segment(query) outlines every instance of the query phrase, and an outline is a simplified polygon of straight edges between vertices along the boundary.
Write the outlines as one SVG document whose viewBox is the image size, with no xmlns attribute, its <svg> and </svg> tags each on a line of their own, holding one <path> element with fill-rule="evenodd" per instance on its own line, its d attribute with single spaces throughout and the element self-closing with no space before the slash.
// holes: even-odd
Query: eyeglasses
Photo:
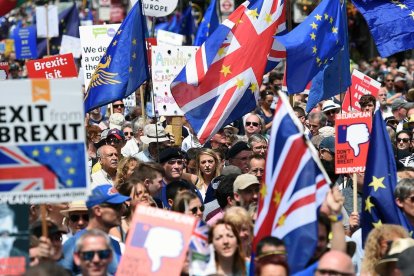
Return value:
<svg viewBox="0 0 414 276">
<path fill-rule="evenodd" d="M 387 79 L 386 82 L 393 82 L 395 81 L 391 79 Z"/>
<path fill-rule="evenodd" d="M 172 159 L 166 162 L 170 165 L 172 165 L 176 164 L 181 165 L 183 164 L 183 160 L 179 159 Z"/>
<path fill-rule="evenodd" d="M 109 258 L 111 256 L 111 252 L 110 248 L 105 250 L 90 251 L 86 251 L 80 252 L 80 254 L 81 258 L 85 261 L 92 261 L 95 256 L 96 253 L 101 261 Z"/>
<path fill-rule="evenodd" d="M 355 275 L 351 273 L 347 273 L 334 270 L 326 269 L 316 269 L 316 271 L 318 274 L 319 275 L 324 275 L 341 276 L 350 276 Z"/>
<path fill-rule="evenodd" d="M 409 197 L 405 198 L 408 199 L 412 202 L 410 203 L 414 203 L 414 195 Z"/>
<path fill-rule="evenodd" d="M 133 134 L 133 132 L 124 132 L 124 134 L 128 136 L 132 136 Z"/>
<path fill-rule="evenodd" d="M 398 143 L 402 141 L 403 143 L 407 143 L 411 140 L 408 138 L 397 138 L 397 141 Z"/>
<path fill-rule="evenodd" d="M 245 125 L 248 126 L 253 125 L 251 126 L 258 127 L 259 125 L 259 123 L 255 122 L 246 122 Z"/>
<path fill-rule="evenodd" d="M 83 221 L 89 221 L 89 216 L 90 215 L 86 214 L 81 215 L 75 214 L 69 216 L 70 221 L 74 223 L 77 222 L 82 218 Z"/>
<path fill-rule="evenodd" d="M 334 109 L 334 110 L 325 111 L 324 113 L 328 115 L 333 115 L 339 113 L 339 110 Z"/>
<path fill-rule="evenodd" d="M 124 108 L 125 107 L 124 104 L 115 104 L 114 103 L 113 108 Z"/>
<path fill-rule="evenodd" d="M 202 205 L 201 206 L 197 206 L 190 209 L 190 210 L 194 216 L 195 215 L 196 215 L 198 210 L 201 210 L 199 211 L 204 212 L 205 207 Z"/>
</svg>

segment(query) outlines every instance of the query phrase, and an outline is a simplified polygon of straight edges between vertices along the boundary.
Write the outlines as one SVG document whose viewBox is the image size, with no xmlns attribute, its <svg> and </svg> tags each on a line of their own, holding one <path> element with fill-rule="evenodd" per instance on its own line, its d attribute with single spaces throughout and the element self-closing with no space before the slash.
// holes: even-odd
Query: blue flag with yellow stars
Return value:
<svg viewBox="0 0 414 276">
<path fill-rule="evenodd" d="M 374 116 L 370 142 L 368 153 L 363 190 L 362 213 L 361 217 L 362 241 L 364 242 L 367 236 L 372 229 L 386 223 L 389 224 L 396 224 L 402 226 L 411 232 L 413 228 L 395 202 L 394 195 L 394 191 L 397 184 L 396 163 L 395 164 L 394 154 L 385 124 L 380 111 L 377 111 Z"/>
<path fill-rule="evenodd" d="M 299 93 L 304 91 L 307 85 L 317 73 L 321 71 L 331 62 L 331 58 L 335 56 L 343 46 L 345 42 L 344 18 L 341 13 L 341 7 L 340 0 L 323 0 L 303 22 L 286 35 L 274 37 L 286 47 L 286 83 L 289 94 Z"/>
<path fill-rule="evenodd" d="M 387 57 L 395 53 L 407 50 L 414 48 L 414 1 L 382 0 L 369 1 L 365 0 L 352 0 L 353 3 L 365 19 L 367 23 L 377 47 L 378 51 L 382 57 Z"/>
<path fill-rule="evenodd" d="M 142 12 L 141 1 L 138 1 L 130 11 L 122 23 L 107 49 L 91 78 L 90 84 L 85 95 L 84 102 L 86 112 L 114 101 L 125 98 L 135 91 L 141 84 L 149 78 L 147 57 L 145 40 L 146 26 L 146 22 Z"/>
<path fill-rule="evenodd" d="M 211 33 L 213 33 L 216 28 L 217 28 L 219 24 L 219 20 L 218 15 L 216 10 L 217 8 L 217 0 L 211 0 L 210 4 L 206 11 L 202 20 L 198 28 L 195 39 L 193 45 L 196 46 L 201 46 L 205 41 Z"/>
</svg>

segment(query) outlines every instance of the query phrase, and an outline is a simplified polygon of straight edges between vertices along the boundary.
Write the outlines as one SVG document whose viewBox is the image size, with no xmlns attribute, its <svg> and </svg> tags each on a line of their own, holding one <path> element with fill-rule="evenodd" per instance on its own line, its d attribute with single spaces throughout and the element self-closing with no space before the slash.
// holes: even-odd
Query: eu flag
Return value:
<svg viewBox="0 0 414 276">
<path fill-rule="evenodd" d="M 385 223 L 392 224 L 397 224 L 404 227 L 409 231 L 414 230 L 410 225 L 400 209 L 396 205 L 394 197 L 394 191 L 397 183 L 396 166 L 393 152 L 385 124 L 380 111 L 377 111 L 374 116 L 373 124 L 366 166 L 365 176 L 363 190 L 362 213 L 361 219 L 362 237 L 363 243 L 367 236 L 372 229 Z"/>
<path fill-rule="evenodd" d="M 130 11 L 112 40 L 94 73 L 84 99 L 85 108 L 86 112 L 109 103 L 113 101 L 125 98 L 136 90 L 149 76 L 145 41 L 144 36 L 146 29 L 146 23 L 142 13 L 141 1 L 138 1 Z"/>
<path fill-rule="evenodd" d="M 352 0 L 353 3 L 366 20 L 377 47 L 378 51 L 382 57 L 387 57 L 395 53 L 414 48 L 414 1 L 395 1 L 377 0 L 373 1 L 359 0 Z"/>
<path fill-rule="evenodd" d="M 343 20 L 345 39 L 343 48 L 333 57 L 332 62 L 328 65 L 312 79 L 312 83 L 309 94 L 306 110 L 309 113 L 320 101 L 325 100 L 338 94 L 346 91 L 351 84 L 350 63 L 348 40 L 348 36 L 346 10 L 346 5 L 342 5 L 341 14 L 344 18 Z"/>
<path fill-rule="evenodd" d="M 180 24 L 179 32 L 178 33 L 185 36 L 186 40 L 185 44 L 187 45 L 191 45 L 195 34 L 196 34 L 196 25 L 195 20 L 192 14 L 192 7 L 193 6 L 189 5 L 184 12 L 179 22 Z"/>
<path fill-rule="evenodd" d="M 344 17 L 342 17 L 340 0 L 323 0 L 303 22 L 293 30 L 287 34 L 282 36 L 276 36 L 276 39 L 286 47 L 286 81 L 289 94 L 304 92 L 306 86 L 313 78 L 317 73 L 321 71 L 331 62 L 331 58 L 337 54 L 343 46 L 345 42 L 345 27 Z"/>
<path fill-rule="evenodd" d="M 202 20 L 198 28 L 194 43 L 193 42 L 194 46 L 201 46 L 210 34 L 218 27 L 219 23 L 219 21 L 218 16 L 216 11 L 217 7 L 217 0 L 211 0 L 210 4 L 206 11 Z"/>
</svg>

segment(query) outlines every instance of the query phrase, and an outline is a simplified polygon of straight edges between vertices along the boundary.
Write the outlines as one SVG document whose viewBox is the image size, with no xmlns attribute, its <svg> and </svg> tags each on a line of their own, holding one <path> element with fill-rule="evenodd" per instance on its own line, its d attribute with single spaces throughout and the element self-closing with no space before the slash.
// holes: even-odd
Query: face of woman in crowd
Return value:
<svg viewBox="0 0 414 276">
<path fill-rule="evenodd" d="M 211 156 L 206 154 L 202 154 L 201 156 L 200 154 L 200 164 L 199 164 L 202 174 L 206 176 L 210 176 L 214 174 L 215 172 L 216 163 L 214 158 Z"/>
<path fill-rule="evenodd" d="M 239 235 L 243 246 L 243 248 L 250 246 L 250 245 L 252 238 L 251 231 L 251 227 L 247 224 L 243 224 L 240 230 L 240 231 Z"/>
<path fill-rule="evenodd" d="M 127 141 L 131 139 L 134 136 L 132 128 L 128 127 L 126 127 L 122 130 L 124 134 Z"/>
<path fill-rule="evenodd" d="M 202 219 L 203 215 L 204 207 L 201 202 L 199 198 L 198 197 L 189 201 L 188 206 L 188 208 L 186 214 L 195 216 L 196 217 L 199 219 Z"/>
<path fill-rule="evenodd" d="M 237 243 L 237 239 L 230 226 L 225 224 L 219 224 L 214 228 L 213 235 L 213 245 L 216 253 L 219 257 L 228 258 L 233 257 L 236 251 L 238 246 Z"/>
<path fill-rule="evenodd" d="M 397 138 L 396 140 L 397 144 L 397 148 L 400 150 L 404 150 L 409 148 L 410 146 L 410 136 L 405 133 L 400 133 Z"/>
</svg>

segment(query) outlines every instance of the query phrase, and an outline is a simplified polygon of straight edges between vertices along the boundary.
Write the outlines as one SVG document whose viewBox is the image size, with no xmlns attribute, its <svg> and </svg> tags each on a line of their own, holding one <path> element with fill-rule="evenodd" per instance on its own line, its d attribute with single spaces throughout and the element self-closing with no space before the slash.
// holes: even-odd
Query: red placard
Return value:
<svg viewBox="0 0 414 276">
<path fill-rule="evenodd" d="M 0 258 L 0 275 L 21 275 L 25 273 L 26 263 L 25 257 L 21 256 L 16 257 Z"/>
<path fill-rule="evenodd" d="M 43 78 L 50 79 L 70 77 L 77 77 L 78 75 L 72 52 L 67 54 L 58 55 L 45 58 L 37 60 L 31 60 L 26 62 L 29 78 Z"/>
<path fill-rule="evenodd" d="M 361 111 L 361 109 L 358 102 L 361 96 L 366 94 L 370 94 L 377 97 L 381 84 L 375 80 L 359 71 L 355 70 L 354 69 L 351 80 L 352 83 L 346 94 L 343 102 L 342 107 L 343 112 Z"/>
<path fill-rule="evenodd" d="M 9 71 L 9 63 L 7 62 L 0 62 L 0 80 L 4 80 L 8 79 Z"/>
<path fill-rule="evenodd" d="M 196 221 L 196 217 L 157 208 L 149 207 L 138 205 L 134 215 L 132 226 L 129 231 L 126 243 L 126 248 L 117 271 L 116 275 L 180 275 L 181 270 L 184 262 L 192 233 L 195 227 Z"/>
<path fill-rule="evenodd" d="M 357 112 L 353 113 L 347 113 L 337 114 L 335 122 L 336 127 L 335 148 L 335 170 L 336 174 L 364 172 L 367 158 L 370 136 L 372 125 L 372 118 L 370 112 Z"/>
</svg>

